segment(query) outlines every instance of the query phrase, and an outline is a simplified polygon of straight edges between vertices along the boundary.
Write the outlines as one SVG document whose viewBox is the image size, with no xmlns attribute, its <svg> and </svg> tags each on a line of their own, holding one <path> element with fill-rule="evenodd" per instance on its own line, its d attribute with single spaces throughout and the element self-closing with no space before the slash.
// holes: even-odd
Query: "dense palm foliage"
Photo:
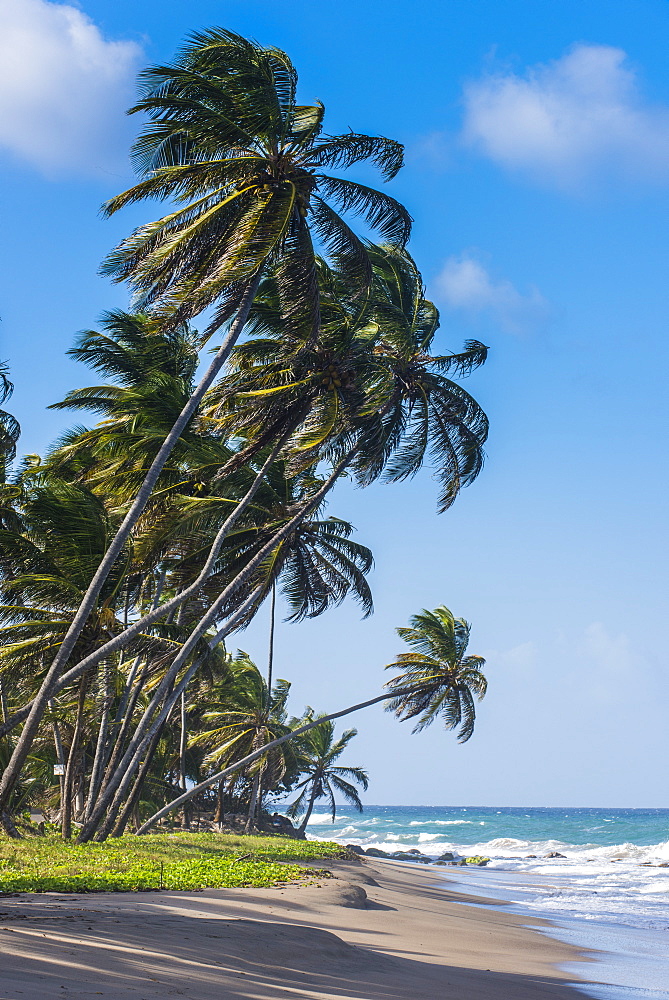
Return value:
<svg viewBox="0 0 669 1000">
<path fill-rule="evenodd" d="M 297 622 L 353 597 L 367 616 L 372 610 L 370 550 L 353 539 L 353 526 L 326 510 L 331 492 L 344 475 L 360 486 L 404 480 L 429 464 L 439 484 L 438 509 L 445 510 L 481 470 L 488 419 L 460 381 L 485 361 L 487 348 L 474 340 L 455 353 L 435 351 L 439 317 L 406 246 L 410 216 L 393 197 L 332 173 L 369 160 L 389 181 L 402 166 L 402 146 L 392 140 L 356 134 L 325 135 L 323 106 L 298 104 L 296 72 L 286 54 L 217 28 L 192 37 L 173 63 L 144 71 L 136 110 L 145 121 L 133 151 L 139 182 L 106 205 L 107 214 L 144 199 L 170 202 L 168 214 L 135 230 L 106 260 L 105 271 L 130 285 L 136 310 L 106 312 L 98 329 L 81 333 L 70 355 L 94 370 L 99 383 L 73 390 L 53 408 L 81 413 L 95 422 L 70 428 L 42 459 L 31 455 L 10 475 L 19 425 L 0 410 L 0 449 L 4 475 L 0 508 L 0 760 L 0 823 L 12 834 L 10 814 L 28 796 L 59 813 L 66 838 L 77 822 L 81 841 L 117 834 L 179 798 L 188 822 L 190 798 L 209 806 L 214 785 L 219 819 L 226 801 L 244 809 L 249 827 L 261 821 L 264 798 L 299 785 L 298 810 L 338 791 L 356 805 L 357 793 L 347 776 L 365 787 L 365 773 L 335 764 L 354 731 L 336 740 L 328 718 L 287 719 L 287 682 L 266 681 L 250 658 L 225 654 L 225 638 L 247 625 L 268 598 L 282 600 L 288 619 Z M 396 661 L 403 673 L 391 683 L 392 704 L 401 718 L 419 718 L 419 728 L 437 714 L 465 740 L 473 727 L 473 696 L 482 696 L 486 685 L 461 643 L 467 625 L 437 608 L 444 636 L 430 653 L 415 619 L 414 653 Z M 222 339 L 204 376 L 196 383 L 201 347 L 219 331 Z M 384 241 L 377 246 L 353 232 L 351 214 Z M 188 324 L 208 309 L 202 336 Z M 0 369 L 0 403 L 12 390 Z"/>
<path fill-rule="evenodd" d="M 120 280 L 127 280 L 156 318 L 169 326 L 212 307 L 215 312 L 208 333 L 230 320 L 226 336 L 210 366 L 167 433 L 105 553 L 37 693 L 11 759 L 0 778 L 0 811 L 5 807 L 54 690 L 106 580 L 149 501 L 165 465 L 243 329 L 263 271 L 271 265 L 281 290 L 285 324 L 310 328 L 309 341 L 316 340 L 320 325 L 319 294 L 311 229 L 328 255 L 364 288 L 372 276 L 365 243 L 355 235 L 339 212 L 358 214 L 384 238 L 401 245 L 409 238 L 410 217 L 393 198 L 353 181 L 321 173 L 321 168 L 346 167 L 366 159 L 376 164 L 388 180 L 402 167 L 402 146 L 394 141 L 361 135 L 322 137 L 323 107 L 297 104 L 297 74 L 288 57 L 278 49 L 263 47 L 219 28 L 193 36 L 173 65 L 150 68 L 143 73 L 144 91 L 134 111 L 142 112 L 148 121 L 134 146 L 134 159 L 142 181 L 106 205 L 109 213 L 144 198 L 172 199 L 178 207 L 167 216 L 134 232 L 107 260 L 106 270 Z"/>
</svg>

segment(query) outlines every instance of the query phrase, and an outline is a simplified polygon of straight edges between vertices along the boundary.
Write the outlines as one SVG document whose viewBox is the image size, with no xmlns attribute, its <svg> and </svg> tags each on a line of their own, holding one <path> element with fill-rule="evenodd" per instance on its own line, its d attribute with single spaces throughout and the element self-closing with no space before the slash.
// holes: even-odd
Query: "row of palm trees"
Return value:
<svg viewBox="0 0 669 1000">
<path fill-rule="evenodd" d="M 285 53 L 217 28 L 191 37 L 173 63 L 144 71 L 140 100 L 132 110 L 145 121 L 132 153 L 140 181 L 104 207 L 108 215 L 146 198 L 171 201 L 169 214 L 137 228 L 106 260 L 103 271 L 131 286 L 133 311 L 107 313 L 100 330 L 83 333 L 71 354 L 103 376 L 103 384 L 73 391 L 55 406 L 98 414 L 96 426 L 72 428 L 43 459 L 29 455 L 3 492 L 1 673 L 14 679 L 1 730 L 6 761 L 0 781 L 0 820 L 7 833 L 16 833 L 9 811 L 31 757 L 49 725 L 60 744 L 58 707 L 68 702 L 69 749 L 62 778 L 64 836 L 68 836 L 79 795 L 79 841 L 108 837 L 131 808 L 174 711 L 221 657 L 224 638 L 245 625 L 279 586 L 294 620 L 319 614 L 351 593 L 369 614 L 371 552 L 351 539 L 352 525 L 324 513 L 330 491 L 344 475 L 360 486 L 405 479 L 430 460 L 440 486 L 439 509 L 444 511 L 480 470 L 488 420 L 457 380 L 485 361 L 486 347 L 469 341 L 461 353 L 433 354 L 439 314 L 425 296 L 420 272 L 405 248 L 412 223 L 406 210 L 389 195 L 329 172 L 370 160 L 389 181 L 402 166 L 402 146 L 393 140 L 356 134 L 329 136 L 323 132 L 324 107 L 297 103 L 297 74 Z M 418 711 L 414 685 L 391 685 L 400 717 Z M 451 725 L 453 717 L 435 701 L 430 672 L 419 683 L 430 709 Z M 87 713 L 93 703 L 99 724 L 92 755 L 84 752 Z M 203 377 L 195 384 L 201 352 L 215 336 L 221 340 Z M 271 740 L 245 754 L 269 769 Z M 348 218 L 353 214 L 380 243 L 355 233 Z M 198 789 L 182 782 L 182 800 L 198 795 Z M 442 670 L 444 706 L 452 698 Z M 199 315 L 206 326 L 201 334 L 190 325 Z M 91 756 L 90 772 L 82 774 L 82 760 Z"/>
</svg>

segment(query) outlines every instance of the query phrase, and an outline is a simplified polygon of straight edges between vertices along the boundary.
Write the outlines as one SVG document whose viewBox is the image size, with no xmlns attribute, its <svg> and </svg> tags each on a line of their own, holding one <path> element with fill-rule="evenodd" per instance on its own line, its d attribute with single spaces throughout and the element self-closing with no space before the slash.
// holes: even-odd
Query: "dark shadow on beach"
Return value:
<svg viewBox="0 0 669 1000">
<path fill-rule="evenodd" d="M 276 1000 L 280 997 L 354 998 L 358 1000 L 445 1000 L 563 1000 L 572 994 L 564 980 L 472 970 L 379 953 L 372 948 L 348 944 L 332 932 L 299 924 L 299 917 L 294 921 L 198 916 L 161 912 L 161 905 L 148 905 L 138 912 L 95 908 L 95 901 L 79 897 L 60 912 L 55 905 L 19 906 L 14 914 L 0 899 L 0 948 L 3 952 L 0 1000 L 32 1000 L 39 997 L 91 998 L 99 996 L 121 1000 L 181 996 L 198 1000 L 243 1000 Z"/>
</svg>

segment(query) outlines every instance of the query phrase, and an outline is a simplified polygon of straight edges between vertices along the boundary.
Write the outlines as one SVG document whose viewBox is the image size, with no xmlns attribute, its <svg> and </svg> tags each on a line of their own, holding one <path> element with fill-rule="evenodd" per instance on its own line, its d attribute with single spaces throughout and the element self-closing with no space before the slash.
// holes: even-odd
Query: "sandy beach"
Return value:
<svg viewBox="0 0 669 1000">
<path fill-rule="evenodd" d="M 71 895 L 21 895 L 0 898 L 0 1000 L 33 1000 L 105 997 L 115 1000 L 161 998 L 277 1000 L 281 998 L 393 1000 L 410 997 L 438 1000 L 574 1000 L 575 994 L 555 964 L 581 958 L 575 949 L 527 928 L 528 918 L 502 912 L 496 902 L 435 887 L 434 871 L 377 861 L 359 864 L 327 863 L 334 877 L 315 876 L 313 884 L 258 890 L 210 890 L 200 893 L 165 892 L 159 893 Z"/>
</svg>

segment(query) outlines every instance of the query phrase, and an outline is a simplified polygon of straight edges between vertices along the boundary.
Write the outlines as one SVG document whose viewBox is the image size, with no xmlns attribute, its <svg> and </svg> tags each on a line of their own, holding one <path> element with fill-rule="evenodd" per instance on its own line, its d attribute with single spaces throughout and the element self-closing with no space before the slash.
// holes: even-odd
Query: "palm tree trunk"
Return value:
<svg viewBox="0 0 669 1000">
<path fill-rule="evenodd" d="M 181 694 L 180 717 L 180 741 L 179 764 L 179 783 L 182 791 L 186 791 L 186 747 L 187 741 L 185 687 Z M 187 805 L 184 805 L 183 816 L 183 826 L 189 829 L 189 814 Z"/>
<path fill-rule="evenodd" d="M 7 701 L 3 680 L 0 675 L 0 706 L 2 717 L 2 722 L 5 723 L 8 721 L 9 717 Z"/>
<path fill-rule="evenodd" d="M 69 840 L 71 836 L 74 776 L 78 760 L 83 724 L 86 694 L 89 686 L 90 675 L 86 675 L 81 679 L 78 699 L 76 720 L 67 762 L 63 786 L 63 797 L 61 813 L 61 835 L 63 840 Z"/>
<path fill-rule="evenodd" d="M 150 663 L 145 663 L 141 674 L 132 690 L 112 751 L 99 787 L 96 793 L 96 798 L 91 804 L 86 822 L 89 820 L 100 796 L 105 792 L 109 783 L 116 771 L 126 745 L 126 739 L 132 722 L 133 714 L 143 686 L 149 671 Z"/>
<path fill-rule="evenodd" d="M 64 798 L 64 776 L 65 758 L 60 727 L 57 719 L 55 717 L 52 722 L 52 729 L 57 762 L 61 769 L 59 777 L 60 799 L 60 808 L 59 810 L 61 822 Z M 53 712 L 54 708 L 54 704 L 52 700 L 49 703 L 49 710 Z"/>
<path fill-rule="evenodd" d="M 275 626 L 276 592 L 276 580 L 273 580 L 271 591 L 269 641 L 268 658 L 267 691 L 268 691 L 267 708 L 268 713 L 271 705 L 271 696 L 273 677 L 274 644 Z"/>
<path fill-rule="evenodd" d="M 104 664 L 101 679 L 101 686 L 99 703 L 100 707 L 100 722 L 93 764 L 89 784 L 89 792 L 84 812 L 84 820 L 88 817 L 97 793 L 102 777 L 102 770 L 106 762 L 106 756 L 108 740 L 109 720 L 111 705 L 111 665 L 108 659 Z"/>
<path fill-rule="evenodd" d="M 239 311 L 214 359 L 161 446 L 135 499 L 110 545 L 92 580 L 33 703 L 24 728 L 0 781 L 0 811 L 4 810 L 29 753 L 49 700 L 53 696 L 55 686 L 96 603 L 104 583 L 150 498 L 159 476 L 182 433 L 196 412 L 206 392 L 223 366 L 245 325 L 261 278 L 259 270 L 250 283 L 241 301 Z"/>
<path fill-rule="evenodd" d="M 220 827 L 223 822 L 224 810 L 225 779 L 221 779 L 218 783 L 217 790 L 216 805 L 214 817 L 214 823 Z"/>
<path fill-rule="evenodd" d="M 275 622 L 276 598 L 276 580 L 272 580 L 270 607 L 270 618 L 267 683 L 267 702 L 265 710 L 268 718 L 270 712 L 272 696 Z M 262 819 L 264 787 L 261 774 L 258 790 L 257 815 Z"/>
<path fill-rule="evenodd" d="M 143 786 L 157 750 L 164 726 L 157 731 L 148 748 L 144 761 L 139 769 L 131 792 L 111 832 L 110 836 L 114 838 L 122 836 L 128 822 L 138 805 Z"/>
<path fill-rule="evenodd" d="M 230 766 L 208 778 L 169 803 L 158 811 L 143 824 L 137 832 L 139 836 L 144 834 L 164 816 L 215 783 L 231 775 L 255 761 L 269 750 L 299 736 L 321 724 L 350 714 L 393 697 L 417 692 L 424 689 L 421 685 L 416 687 L 393 691 L 392 693 L 385 693 L 332 714 L 318 718 L 293 731 L 266 744 Z"/>
<path fill-rule="evenodd" d="M 245 833 L 250 834 L 255 826 L 255 819 L 260 779 L 260 775 L 259 773 L 254 776 L 252 786 L 251 799 L 249 807 L 245 829 Z"/>
<path fill-rule="evenodd" d="M 20 838 L 20 835 L 11 817 L 8 812 L 2 810 L 0 813 L 0 825 L 8 836 L 14 839 Z M 6 697 L 2 678 L 0 676 L 0 703 L 2 710 L 2 718 L 3 724 L 7 722 L 9 717 Z"/>
<path fill-rule="evenodd" d="M 314 777 L 310 796 L 306 812 L 298 828 L 299 833 L 304 834 L 316 800 L 316 795 L 318 784 L 317 778 Z"/>
<path fill-rule="evenodd" d="M 134 806 L 133 792 L 129 791 L 133 778 L 137 778 L 132 789 L 138 793 L 150 765 L 161 735 L 170 713 L 179 696 L 178 690 L 171 698 L 172 692 L 168 693 L 168 711 L 161 715 L 155 726 L 151 729 L 149 738 L 142 746 L 142 753 L 138 752 L 136 764 L 129 772 L 121 782 L 104 819 L 100 824 L 95 839 L 103 842 L 112 832 L 115 827 L 119 813 L 124 808 L 124 798 L 129 805 L 128 816 Z M 83 827 L 77 842 L 82 842 L 82 837 L 85 827 Z"/>
</svg>

